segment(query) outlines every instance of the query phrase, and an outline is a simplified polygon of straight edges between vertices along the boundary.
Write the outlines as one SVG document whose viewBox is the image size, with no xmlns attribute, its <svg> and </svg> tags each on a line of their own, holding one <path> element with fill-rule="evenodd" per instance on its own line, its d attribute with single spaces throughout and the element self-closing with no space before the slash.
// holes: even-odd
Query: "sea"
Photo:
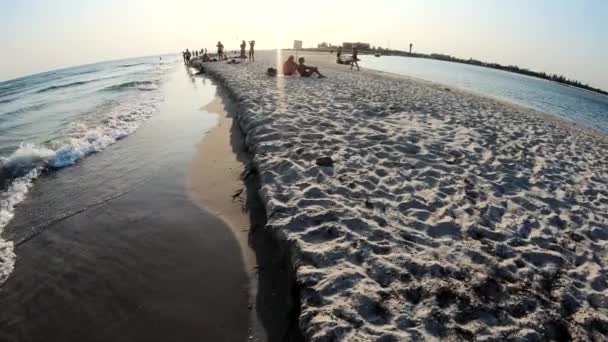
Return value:
<svg viewBox="0 0 608 342">
<path fill-rule="evenodd" d="M 469 90 L 482 95 L 496 98 L 557 116 L 563 119 L 608 134 L 608 96 L 582 89 L 542 79 L 485 67 L 430 59 L 395 56 L 386 56 L 376 57 L 372 55 L 364 55 L 360 64 L 368 68 L 417 78 L 433 82 Z"/>
<path fill-rule="evenodd" d="M 0 341 L 192 341 L 247 340 L 250 315 L 248 289 L 250 281 L 238 241 L 230 228 L 218 217 L 193 201 L 188 180 L 196 176 L 193 159 L 205 158 L 201 147 L 208 131 L 218 124 L 218 115 L 227 115 L 209 103 L 221 99 L 227 105 L 231 102 L 213 81 L 184 64 L 180 55 L 162 55 L 106 62 L 57 70 L 0 83 L 0 147 L 2 182 L 0 193 L 0 309 Z"/>
<path fill-rule="evenodd" d="M 15 261 L 14 244 L 26 238 L 30 233 L 4 232 L 6 226 L 13 220 L 16 206 L 25 200 L 35 180 L 43 174 L 48 175 L 77 164 L 91 155 L 98 154 L 137 131 L 147 120 L 157 114 L 166 97 L 166 91 L 163 87 L 170 75 L 178 70 L 180 78 L 187 78 L 181 56 L 175 55 L 162 55 L 103 62 L 51 71 L 7 81 L 0 82 L 0 285 L 4 282 L 13 270 Z M 207 90 L 207 98 L 211 99 L 214 90 Z M 58 187 L 55 191 L 60 192 L 65 190 Z M 61 197 L 57 196 L 56 201 L 61 202 Z"/>
</svg>

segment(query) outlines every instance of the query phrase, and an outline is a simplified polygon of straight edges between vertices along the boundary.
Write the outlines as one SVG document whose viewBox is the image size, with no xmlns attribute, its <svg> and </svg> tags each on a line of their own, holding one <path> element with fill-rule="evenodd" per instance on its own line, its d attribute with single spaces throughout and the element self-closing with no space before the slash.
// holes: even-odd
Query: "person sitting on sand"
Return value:
<svg viewBox="0 0 608 342">
<path fill-rule="evenodd" d="M 320 73 L 317 67 L 307 66 L 304 64 L 305 60 L 303 56 L 298 59 L 299 63 L 297 67 L 297 70 L 301 77 L 309 77 L 313 75 L 313 74 L 317 74 L 319 78 L 325 78 L 325 76 Z"/>
<path fill-rule="evenodd" d="M 298 66 L 293 55 L 290 55 L 283 65 L 283 74 L 287 76 L 292 76 L 296 74 Z"/>
</svg>

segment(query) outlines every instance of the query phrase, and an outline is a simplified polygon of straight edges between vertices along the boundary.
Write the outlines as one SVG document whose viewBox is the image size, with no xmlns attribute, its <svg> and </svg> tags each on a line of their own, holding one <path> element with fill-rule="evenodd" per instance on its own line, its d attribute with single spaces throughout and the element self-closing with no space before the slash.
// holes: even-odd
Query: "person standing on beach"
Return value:
<svg viewBox="0 0 608 342">
<path fill-rule="evenodd" d="M 307 66 L 304 64 L 305 60 L 303 56 L 298 59 L 299 63 L 297 67 L 297 70 L 301 77 L 309 77 L 313 75 L 313 74 L 317 74 L 319 78 L 325 78 L 325 76 L 320 73 L 317 67 Z"/>
<path fill-rule="evenodd" d="M 242 40 L 242 42 L 240 46 L 240 57 L 241 61 L 242 61 L 247 58 L 246 55 L 246 45 L 247 45 L 245 40 Z"/>
<path fill-rule="evenodd" d="M 191 54 L 189 50 L 187 48 L 184 55 L 185 55 L 185 60 L 186 64 L 189 64 L 190 62 Z"/>
<path fill-rule="evenodd" d="M 360 69 L 358 63 L 358 49 L 355 45 L 353 48 L 353 50 L 351 62 L 351 70 L 354 68 L 352 67 L 356 65 L 358 71 L 360 71 Z"/>
<path fill-rule="evenodd" d="M 250 47 L 249 52 L 249 58 L 251 62 L 255 61 L 254 52 L 255 40 L 252 40 L 248 42 Z"/>
<path fill-rule="evenodd" d="M 223 51 L 224 47 L 220 40 L 219 42 L 218 40 L 217 46 L 216 44 L 217 48 L 218 60 L 222 60 L 224 56 Z"/>
</svg>

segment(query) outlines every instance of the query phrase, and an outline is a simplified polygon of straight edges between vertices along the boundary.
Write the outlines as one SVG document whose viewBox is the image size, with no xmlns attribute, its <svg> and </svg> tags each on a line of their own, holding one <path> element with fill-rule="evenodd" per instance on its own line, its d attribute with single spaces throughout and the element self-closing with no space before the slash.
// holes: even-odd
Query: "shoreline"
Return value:
<svg viewBox="0 0 608 342">
<path fill-rule="evenodd" d="M 433 54 L 409 53 L 406 51 L 391 50 L 393 51 L 384 51 L 364 50 L 360 50 L 358 55 L 365 55 L 372 56 L 379 52 L 382 56 L 424 59 L 450 63 L 454 63 L 501 71 L 507 73 L 519 75 L 554 83 L 573 88 L 583 90 L 600 95 L 608 96 L 608 91 L 577 81 L 580 85 L 577 85 L 552 79 L 549 75 L 542 76 L 540 72 L 535 71 L 515 66 L 516 70 L 510 70 L 509 66 L 475 60 L 479 63 L 472 63 L 467 60 L 452 56 L 440 54 L 435 54 L 446 58 L 440 58 L 432 56 Z M 336 48 L 307 48 L 300 50 L 304 52 L 327 53 Z M 519 71 L 528 71 L 529 73 Z"/>
<path fill-rule="evenodd" d="M 290 313 L 294 307 L 290 286 L 283 288 L 285 284 L 293 283 L 286 268 L 284 252 L 270 236 L 261 229 L 266 223 L 266 213 L 257 194 L 258 185 L 254 175 L 256 170 L 249 170 L 251 158 L 245 147 L 244 136 L 234 118 L 237 109 L 220 88 L 212 101 L 202 109 L 218 116 L 218 123 L 205 136 L 197 146 L 187 183 L 187 190 L 193 202 L 225 222 L 239 242 L 250 283 L 249 287 L 250 331 L 249 339 L 255 341 L 300 341 L 299 333 L 294 330 Z"/>
<path fill-rule="evenodd" d="M 215 120 L 201 111 L 201 106 L 211 101 L 210 87 L 195 85 L 182 66 L 178 65 L 163 86 L 164 101 L 158 112 L 139 129 L 105 151 L 80 161 L 77 166 L 63 169 L 40 177 L 7 230 L 9 234 L 36 236 L 17 246 L 17 263 L 15 271 L 0 289 L 0 340 L 44 341 L 48 340 L 85 341 L 249 340 L 249 273 L 244 265 L 240 243 L 223 220 L 194 204 L 185 187 L 196 145 L 203 134 L 214 126 Z"/>
<path fill-rule="evenodd" d="M 591 127 L 563 118 L 559 114 L 546 112 L 507 100 L 508 99 L 478 92 L 474 90 L 423 79 L 418 77 L 362 67 L 360 73 L 380 78 L 388 78 L 397 80 L 412 81 L 432 87 L 436 87 L 437 90 L 453 91 L 469 97 L 480 98 L 493 101 L 502 106 L 512 107 L 515 110 L 526 112 L 531 115 L 538 116 L 557 125 L 561 125 L 568 129 L 574 129 L 579 131 L 580 133 L 592 135 L 595 139 L 599 139 L 608 142 L 608 133 L 603 132 L 598 129 Z M 323 67 L 328 67 L 334 70 L 341 69 L 348 72 L 347 66 L 341 66 L 334 63 L 333 55 L 317 54 L 309 56 L 323 65 Z M 287 49 L 281 51 L 290 51 L 295 52 L 295 50 Z M 580 88 L 572 87 L 581 90 L 586 90 Z M 568 85 L 561 84 L 563 87 Z"/>
</svg>

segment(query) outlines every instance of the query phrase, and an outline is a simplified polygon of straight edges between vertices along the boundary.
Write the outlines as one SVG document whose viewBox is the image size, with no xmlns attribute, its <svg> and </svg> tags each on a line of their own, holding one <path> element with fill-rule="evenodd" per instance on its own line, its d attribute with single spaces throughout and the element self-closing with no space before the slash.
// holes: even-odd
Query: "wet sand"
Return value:
<svg viewBox="0 0 608 342">
<path fill-rule="evenodd" d="M 158 201 L 159 193 L 145 187 L 127 195 L 95 207 L 52 226 L 34 239 L 17 247 L 19 257 L 16 271 L 2 288 L 0 303 L 2 310 L 0 314 L 0 340 L 7 341 L 243 341 L 247 339 L 247 281 L 237 243 L 223 222 L 190 203 L 187 197 L 177 194 L 162 197 L 163 201 Z"/>
<path fill-rule="evenodd" d="M 192 199 L 201 207 L 211 212 L 222 220 L 231 228 L 241 247 L 243 262 L 247 270 L 250 282 L 249 293 L 250 323 L 250 339 L 257 341 L 302 341 L 297 327 L 297 312 L 299 305 L 294 287 L 295 283 L 289 270 L 288 258 L 286 252 L 263 228 L 266 224 L 266 213 L 257 193 L 259 187 L 255 170 L 250 169 L 251 161 L 245 145 L 243 133 L 233 119 L 237 109 L 234 104 L 220 88 L 216 97 L 203 109 L 218 116 L 218 123 L 202 140 L 197 147 L 197 151 L 192 163 L 187 188 Z"/>
<path fill-rule="evenodd" d="M 245 202 L 246 188 L 241 176 L 244 169 L 243 162 L 247 162 L 247 157 L 241 149 L 240 137 L 231 137 L 233 121 L 226 111 L 223 100 L 220 96 L 216 96 L 211 103 L 205 106 L 204 110 L 218 115 L 218 123 L 212 130 L 208 132 L 199 144 L 191 166 L 191 172 L 188 179 L 187 188 L 190 194 L 197 204 L 211 212 L 229 225 L 242 244 L 245 252 L 251 252 L 247 245 L 247 240 L 249 228 L 249 219 Z M 244 262 L 249 263 L 251 267 L 256 266 L 250 255 L 244 257 Z M 232 147 L 235 143 L 239 145 Z"/>
</svg>

